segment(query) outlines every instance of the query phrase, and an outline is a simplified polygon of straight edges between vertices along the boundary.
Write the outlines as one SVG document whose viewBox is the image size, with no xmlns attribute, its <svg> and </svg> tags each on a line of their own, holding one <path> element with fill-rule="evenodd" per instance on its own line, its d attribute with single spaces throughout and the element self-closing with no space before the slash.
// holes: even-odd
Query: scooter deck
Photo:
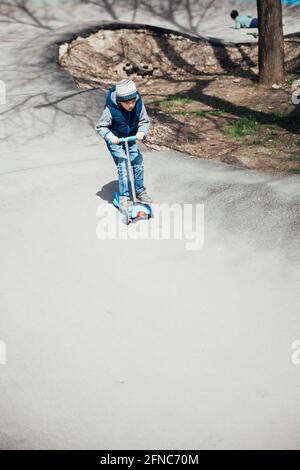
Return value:
<svg viewBox="0 0 300 470">
<path fill-rule="evenodd" d="M 115 192 L 114 195 L 113 204 L 119 211 L 121 215 L 122 222 L 128 225 L 130 222 L 134 222 L 140 219 L 149 219 L 153 217 L 153 213 L 152 209 L 150 205 L 138 202 L 132 203 L 132 207 L 129 214 L 124 208 L 120 209 L 120 200 L 119 193 Z"/>
</svg>

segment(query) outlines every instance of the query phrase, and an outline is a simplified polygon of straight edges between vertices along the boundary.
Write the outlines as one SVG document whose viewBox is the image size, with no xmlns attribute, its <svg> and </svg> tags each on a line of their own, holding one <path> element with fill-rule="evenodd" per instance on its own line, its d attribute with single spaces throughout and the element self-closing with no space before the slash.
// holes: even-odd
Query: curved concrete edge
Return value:
<svg viewBox="0 0 300 470">
<path fill-rule="evenodd" d="M 288 34 L 283 37 L 290 39 L 288 38 L 300 38 L 300 30 L 299 32 L 293 33 Z"/>
<path fill-rule="evenodd" d="M 43 33 L 28 41 L 25 44 L 29 45 L 48 37 L 51 38 L 51 42 L 53 42 L 53 37 L 56 44 L 60 44 L 74 40 L 79 36 L 85 38 L 92 34 L 105 29 L 111 30 L 128 29 L 144 29 L 155 32 L 159 34 L 171 34 L 175 36 L 187 38 L 196 43 L 209 43 L 221 47 L 230 46 L 234 47 L 240 43 L 237 43 L 223 40 L 210 36 L 198 35 L 194 33 L 189 33 L 144 23 L 121 22 L 117 21 L 108 21 L 104 20 L 100 22 L 88 21 L 80 23 L 71 23 L 65 26 Z M 251 45 L 254 43 L 250 41 L 242 41 L 241 44 L 247 44 Z"/>
</svg>

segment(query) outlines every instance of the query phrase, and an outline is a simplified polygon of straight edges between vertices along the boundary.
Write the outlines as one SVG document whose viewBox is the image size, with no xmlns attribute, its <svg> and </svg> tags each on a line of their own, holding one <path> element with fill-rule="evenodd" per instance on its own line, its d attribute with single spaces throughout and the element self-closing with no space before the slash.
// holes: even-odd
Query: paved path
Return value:
<svg viewBox="0 0 300 470">
<path fill-rule="evenodd" d="M 1 268 L 0 291 L 0 346 L 6 345 L 6 365 L 0 365 L 1 392 L 0 413 L 1 419 L 0 448 L 35 449 L 60 448 L 167 448 L 299 448 L 300 368 L 291 362 L 291 343 L 300 337 L 299 300 L 299 229 L 299 177 L 268 173 L 258 173 L 192 158 L 173 152 L 145 152 L 147 187 L 157 202 L 205 204 L 205 242 L 201 251 L 186 250 L 186 240 L 99 240 L 95 234 L 99 223 L 96 212 L 111 199 L 116 183 L 115 169 L 103 144 L 94 133 L 93 125 L 103 106 L 104 96 L 99 90 L 79 94 L 71 78 L 55 65 L 56 43 L 68 37 L 69 32 L 80 30 L 79 22 L 111 19 L 100 8 L 69 1 L 59 8 L 54 2 L 48 2 L 48 10 L 38 10 L 34 26 L 2 24 L 0 49 L 1 77 L 7 84 L 7 104 L 1 105 L 0 182 L 0 244 Z M 133 19 L 124 13 L 124 2 L 119 2 L 117 19 L 150 22 L 171 27 L 141 8 Z M 183 11 L 172 28 L 185 30 L 188 26 Z M 205 35 L 210 20 L 202 26 L 198 32 Z M 213 37 L 221 37 L 222 30 L 215 29 Z M 17 11 L 19 21 L 30 20 Z M 74 23 L 68 26 L 71 11 Z"/>
</svg>

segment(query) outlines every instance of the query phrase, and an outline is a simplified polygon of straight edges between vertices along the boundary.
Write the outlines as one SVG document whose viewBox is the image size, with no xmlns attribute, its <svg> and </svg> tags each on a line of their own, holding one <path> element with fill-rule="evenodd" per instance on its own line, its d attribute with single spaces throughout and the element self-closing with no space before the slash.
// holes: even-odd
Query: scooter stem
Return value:
<svg viewBox="0 0 300 470">
<path fill-rule="evenodd" d="M 134 182 L 132 168 L 129 151 L 128 141 L 136 141 L 138 137 L 134 136 L 131 136 L 123 138 L 119 138 L 119 143 L 125 143 L 125 148 L 127 160 L 127 166 L 131 188 L 133 198 L 133 202 L 136 203 L 136 195 Z M 109 141 L 110 145 L 113 142 Z"/>
<path fill-rule="evenodd" d="M 124 139 L 126 152 L 127 158 L 127 167 L 130 181 L 132 194 L 133 198 L 133 203 L 136 203 L 136 194 L 134 181 L 132 167 L 130 158 L 128 142 L 128 138 L 126 138 Z M 132 138 L 131 140 L 133 140 Z"/>
</svg>

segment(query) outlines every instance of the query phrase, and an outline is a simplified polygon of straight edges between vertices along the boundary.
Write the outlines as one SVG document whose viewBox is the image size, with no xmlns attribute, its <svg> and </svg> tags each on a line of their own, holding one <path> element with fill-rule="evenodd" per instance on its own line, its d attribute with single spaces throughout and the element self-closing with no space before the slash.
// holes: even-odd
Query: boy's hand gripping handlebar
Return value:
<svg viewBox="0 0 300 470">
<path fill-rule="evenodd" d="M 137 140 L 137 137 L 135 136 L 131 136 L 123 138 L 118 138 L 119 143 L 123 143 L 131 141 L 133 141 Z M 110 140 L 107 141 L 109 142 L 107 143 L 112 144 L 112 141 Z"/>
</svg>

